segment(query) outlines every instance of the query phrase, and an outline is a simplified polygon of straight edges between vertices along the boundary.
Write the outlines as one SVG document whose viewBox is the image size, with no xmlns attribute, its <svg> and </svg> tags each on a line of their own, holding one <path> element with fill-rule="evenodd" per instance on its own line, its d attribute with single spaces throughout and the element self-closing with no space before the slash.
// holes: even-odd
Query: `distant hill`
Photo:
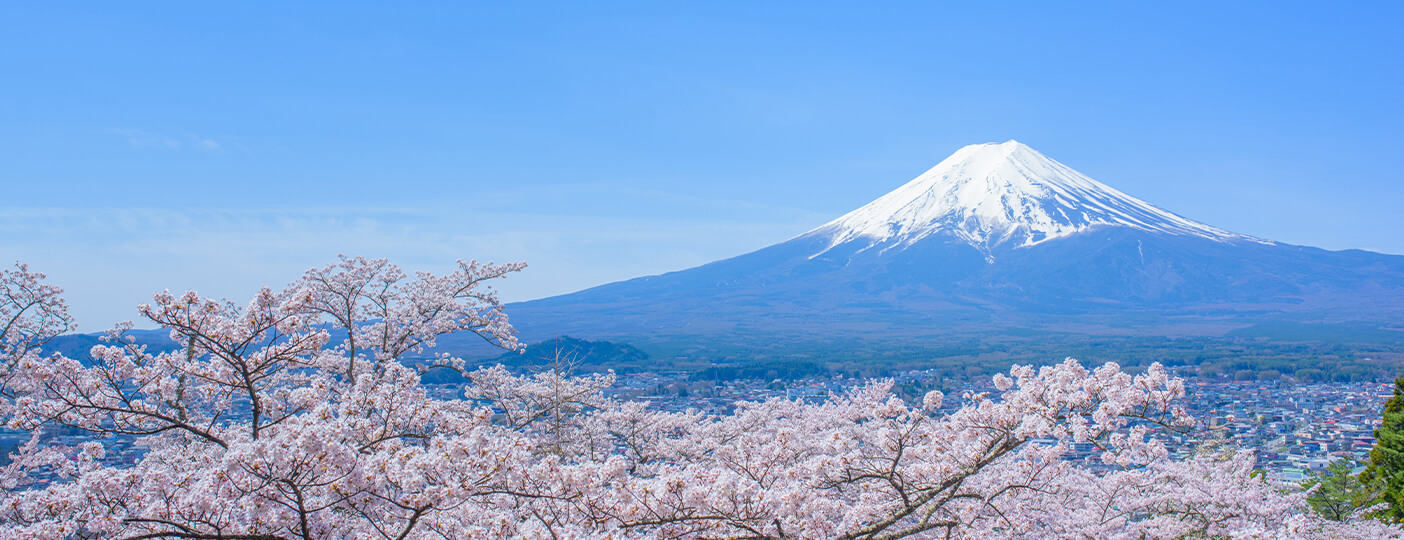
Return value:
<svg viewBox="0 0 1404 540">
<path fill-rule="evenodd" d="M 555 363 L 585 368 L 606 366 L 618 368 L 643 367 L 644 362 L 650 358 L 648 354 L 628 344 L 605 341 L 591 341 L 565 336 L 560 337 L 528 345 L 522 353 L 512 352 L 504 353 L 488 363 L 499 363 L 511 367 L 549 367 Z"/>
<path fill-rule="evenodd" d="M 655 368 L 647 363 L 650 355 L 628 344 L 605 341 L 589 341 L 566 336 L 556 338 L 528 345 L 522 352 L 508 352 L 496 357 L 475 361 L 480 366 L 503 365 L 514 370 L 550 370 L 554 365 L 575 372 L 599 372 L 611 370 L 622 373 L 645 371 Z M 433 384 L 456 384 L 464 381 L 457 373 L 442 369 L 435 369 L 425 375 L 424 381 Z"/>
<path fill-rule="evenodd" d="M 84 361 L 88 359 L 92 346 L 109 344 L 101 340 L 103 333 L 90 333 L 88 334 L 68 334 L 55 337 L 42 349 L 46 354 L 60 353 L 67 357 Z M 170 332 L 166 330 L 130 330 L 125 334 L 133 339 L 136 344 L 146 346 L 148 352 L 154 354 L 176 350 L 180 347 L 170 339 Z"/>
</svg>

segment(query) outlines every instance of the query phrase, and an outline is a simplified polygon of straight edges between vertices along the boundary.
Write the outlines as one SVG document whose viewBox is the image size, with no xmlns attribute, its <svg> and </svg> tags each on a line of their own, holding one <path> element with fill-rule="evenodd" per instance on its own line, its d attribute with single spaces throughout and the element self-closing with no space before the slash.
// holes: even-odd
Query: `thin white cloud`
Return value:
<svg viewBox="0 0 1404 540">
<path fill-rule="evenodd" d="M 113 129 L 108 132 L 121 137 L 132 147 L 137 148 L 163 148 L 174 149 L 178 148 L 182 145 L 178 140 L 158 134 L 135 129 Z"/>
<path fill-rule="evenodd" d="M 210 137 L 188 134 L 177 136 L 137 129 L 110 129 L 103 132 L 121 137 L 130 147 L 144 149 L 160 149 L 177 150 L 185 148 L 191 148 L 205 151 L 218 152 L 224 150 L 225 144 Z"/>
</svg>

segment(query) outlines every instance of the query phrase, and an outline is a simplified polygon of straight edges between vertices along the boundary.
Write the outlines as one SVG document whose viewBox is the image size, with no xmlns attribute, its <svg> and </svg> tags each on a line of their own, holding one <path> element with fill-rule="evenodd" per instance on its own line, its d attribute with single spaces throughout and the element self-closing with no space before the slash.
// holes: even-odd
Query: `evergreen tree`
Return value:
<svg viewBox="0 0 1404 540">
<path fill-rule="evenodd" d="M 1365 482 L 1362 477 L 1352 476 L 1351 471 L 1357 465 L 1353 462 L 1342 460 L 1331 463 L 1325 472 L 1303 483 L 1304 488 L 1317 487 L 1308 498 L 1308 503 L 1322 518 L 1342 522 L 1350 520 L 1359 511 L 1377 504 L 1384 489 L 1383 479 L 1375 478 Z"/>
<path fill-rule="evenodd" d="M 1389 504 L 1383 515 L 1397 522 L 1404 522 L 1404 375 L 1395 380 L 1394 396 L 1385 404 L 1382 424 L 1375 432 L 1376 443 L 1370 454 L 1371 462 L 1361 476 L 1361 482 L 1368 483 L 1381 479 L 1386 484 L 1380 501 Z"/>
</svg>

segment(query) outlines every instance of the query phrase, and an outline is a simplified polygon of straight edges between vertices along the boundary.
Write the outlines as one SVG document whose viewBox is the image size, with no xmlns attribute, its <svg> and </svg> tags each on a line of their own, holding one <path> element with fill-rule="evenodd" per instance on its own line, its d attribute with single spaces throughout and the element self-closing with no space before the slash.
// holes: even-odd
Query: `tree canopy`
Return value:
<svg viewBox="0 0 1404 540">
<path fill-rule="evenodd" d="M 1380 500 L 1388 506 L 1382 513 L 1390 519 L 1396 522 L 1404 521 L 1404 375 L 1395 380 L 1394 394 L 1385 404 L 1381 426 L 1375 430 L 1376 444 L 1370 453 L 1371 463 L 1362 474 L 1362 481 L 1379 481 L 1384 483 L 1383 493 Z"/>
<path fill-rule="evenodd" d="M 23 266 L 3 274 L 0 416 L 10 428 L 32 431 L 33 437 L 0 472 L 0 535 L 9 538 L 108 538 L 241 540 L 375 538 L 667 538 L 850 539 L 1074 537 L 1399 538 L 1399 530 L 1366 519 L 1324 520 L 1309 509 L 1303 492 L 1284 493 L 1254 471 L 1252 454 L 1212 455 L 1174 461 L 1154 433 L 1194 425 L 1176 404 L 1185 386 L 1156 364 L 1135 377 L 1111 363 L 1090 370 L 1073 360 L 1038 369 L 1020 365 L 994 377 L 994 394 L 968 394 L 955 412 L 942 412 L 940 391 L 909 404 L 893 395 L 891 381 L 879 380 L 820 404 L 780 399 L 739 404 L 732 415 L 661 411 L 604 397 L 612 373 L 573 377 L 552 370 L 521 377 L 500 366 L 469 371 L 455 358 L 439 357 L 434 364 L 462 371 L 469 382 L 463 400 L 432 399 L 405 358 L 430 346 L 444 333 L 468 331 L 504 348 L 518 347 L 505 313 L 487 284 L 522 266 L 463 263 L 451 275 L 407 275 L 385 260 L 344 258 L 277 291 L 264 288 L 245 304 L 161 291 L 139 312 L 183 346 L 153 354 L 115 329 L 82 360 L 42 351 L 48 338 L 71 327 L 59 290 Z M 108 459 L 113 440 L 134 439 L 146 451 L 127 464 Z M 45 435 L 54 428 L 82 429 L 91 439 L 71 446 Z M 1074 443 L 1099 448 L 1096 463 L 1066 459 Z"/>
</svg>

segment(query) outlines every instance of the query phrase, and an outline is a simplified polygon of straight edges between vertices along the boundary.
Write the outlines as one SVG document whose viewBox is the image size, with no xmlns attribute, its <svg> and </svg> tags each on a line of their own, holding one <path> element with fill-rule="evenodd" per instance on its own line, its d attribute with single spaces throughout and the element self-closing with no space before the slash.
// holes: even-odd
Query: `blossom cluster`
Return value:
<svg viewBox="0 0 1404 540">
<path fill-rule="evenodd" d="M 958 411 L 943 413 L 939 391 L 910 404 L 893 395 L 890 382 L 877 381 L 820 404 L 780 399 L 738 404 L 734 415 L 665 412 L 604 397 L 613 375 L 569 376 L 556 370 L 521 376 L 499 366 L 469 371 L 455 358 L 432 364 L 466 372 L 465 400 L 432 400 L 420 384 L 421 365 L 409 362 L 447 332 L 472 332 L 505 349 L 519 347 L 502 306 L 486 284 L 523 266 L 462 263 L 453 274 L 408 276 L 388 261 L 345 257 L 337 264 L 313 270 L 283 290 L 263 289 L 243 306 L 190 294 L 159 293 L 140 313 L 169 332 L 180 349 L 155 354 L 125 338 L 121 326 L 83 359 L 42 353 L 46 340 L 73 327 L 57 290 L 24 267 L 3 274 L 0 416 L 8 427 L 36 434 L 0 473 L 0 537 L 13 538 L 339 539 L 344 538 L 746 538 L 787 539 L 1005 538 L 1399 538 L 1399 531 L 1371 520 L 1324 521 L 1307 510 L 1302 493 L 1283 493 L 1254 472 L 1251 455 L 1203 455 L 1187 461 L 1172 461 L 1154 433 L 1194 425 L 1175 404 L 1185 387 L 1157 364 L 1135 376 L 1110 363 L 1091 370 L 1072 360 L 1040 368 L 1017 366 L 995 378 L 996 395 L 970 394 Z M 43 432 L 52 427 L 78 428 L 101 436 L 137 436 L 149 451 L 132 466 L 103 466 L 104 446 L 93 442 L 69 449 L 44 443 Z M 1065 458 L 1072 444 L 1096 445 L 1101 461 L 1083 464 Z"/>
</svg>

